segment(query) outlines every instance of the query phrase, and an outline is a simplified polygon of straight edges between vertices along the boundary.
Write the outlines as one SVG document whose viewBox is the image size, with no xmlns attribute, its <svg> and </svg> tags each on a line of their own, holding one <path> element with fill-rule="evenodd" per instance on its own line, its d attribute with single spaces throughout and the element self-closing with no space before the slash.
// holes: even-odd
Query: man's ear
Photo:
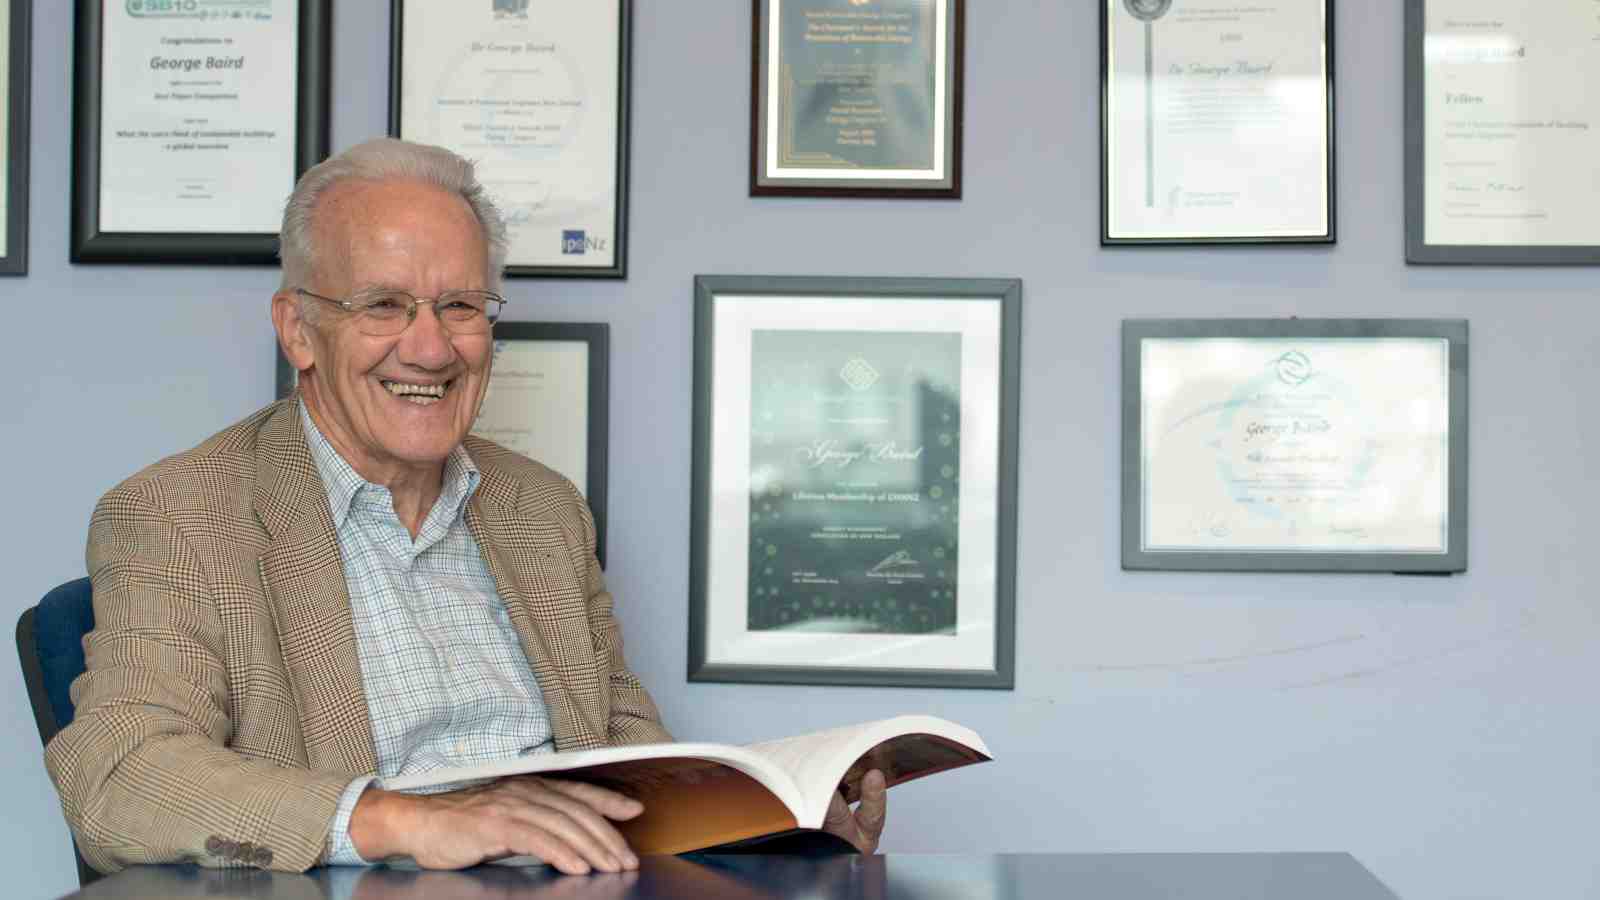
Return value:
<svg viewBox="0 0 1600 900">
<path fill-rule="evenodd" d="M 315 355 L 315 349 L 311 339 L 312 326 L 303 315 L 300 298 L 292 292 L 281 291 L 273 295 L 271 315 L 279 343 L 285 357 L 297 372 L 304 372 L 313 366 Z"/>
</svg>

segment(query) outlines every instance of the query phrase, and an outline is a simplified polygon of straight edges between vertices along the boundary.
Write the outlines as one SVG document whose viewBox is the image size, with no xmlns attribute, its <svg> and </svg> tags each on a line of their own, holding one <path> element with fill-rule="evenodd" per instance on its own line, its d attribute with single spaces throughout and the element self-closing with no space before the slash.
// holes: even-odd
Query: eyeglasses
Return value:
<svg viewBox="0 0 1600 900">
<path fill-rule="evenodd" d="M 321 295 L 302 288 L 295 288 L 296 293 L 336 305 L 352 315 L 357 328 L 363 333 L 372 336 L 392 336 L 404 332 L 415 318 L 420 304 L 431 303 L 437 318 L 443 327 L 452 334 L 470 335 L 488 333 L 499 316 L 506 301 L 494 292 L 479 290 L 459 290 L 447 291 L 431 299 L 418 298 L 406 291 L 395 289 L 376 289 L 359 292 L 346 300 L 339 300 Z"/>
</svg>

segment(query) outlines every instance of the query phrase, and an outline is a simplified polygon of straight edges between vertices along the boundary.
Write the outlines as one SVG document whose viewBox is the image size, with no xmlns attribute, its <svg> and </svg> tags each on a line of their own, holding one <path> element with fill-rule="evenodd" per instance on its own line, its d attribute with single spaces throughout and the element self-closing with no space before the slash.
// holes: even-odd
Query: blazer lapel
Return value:
<svg viewBox="0 0 1600 900">
<path fill-rule="evenodd" d="M 272 541 L 259 562 L 261 577 L 276 624 L 280 646 L 295 694 L 310 767 L 364 774 L 376 771 L 376 755 L 351 615 L 348 590 L 326 493 L 303 435 L 298 402 L 285 402 L 262 429 L 258 452 L 258 476 L 253 495 L 254 506 Z"/>
<path fill-rule="evenodd" d="M 599 748 L 607 745 L 607 712 L 601 701 L 600 678 L 587 621 L 587 597 L 572 571 L 567 545 L 558 524 L 547 519 L 531 519 L 518 513 L 518 484 L 496 468 L 479 461 L 481 481 L 467 507 L 466 520 L 495 581 L 540 687 L 551 720 L 558 751 Z"/>
</svg>

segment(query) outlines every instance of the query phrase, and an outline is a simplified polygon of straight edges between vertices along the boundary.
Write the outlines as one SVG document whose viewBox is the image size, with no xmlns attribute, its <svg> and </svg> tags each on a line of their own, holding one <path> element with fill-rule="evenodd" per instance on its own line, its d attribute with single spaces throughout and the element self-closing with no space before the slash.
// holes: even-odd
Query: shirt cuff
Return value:
<svg viewBox="0 0 1600 900">
<path fill-rule="evenodd" d="M 357 778 L 348 785 L 341 796 L 328 836 L 323 861 L 325 865 L 363 866 L 373 864 L 361 856 L 354 847 L 348 832 L 350 819 L 354 809 L 365 790 L 373 783 L 376 777 L 370 775 Z"/>
</svg>

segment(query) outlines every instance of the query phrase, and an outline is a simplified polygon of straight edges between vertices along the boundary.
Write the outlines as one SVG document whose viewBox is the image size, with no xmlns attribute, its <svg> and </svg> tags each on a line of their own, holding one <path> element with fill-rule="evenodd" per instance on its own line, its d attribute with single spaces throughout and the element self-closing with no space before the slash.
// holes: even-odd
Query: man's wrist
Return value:
<svg viewBox="0 0 1600 900">
<path fill-rule="evenodd" d="M 363 859 L 375 861 L 408 853 L 402 843 L 404 835 L 411 833 L 406 821 L 413 811 L 415 798 L 398 792 L 388 791 L 373 787 L 364 792 L 350 816 L 348 832 L 351 843 Z"/>
</svg>

